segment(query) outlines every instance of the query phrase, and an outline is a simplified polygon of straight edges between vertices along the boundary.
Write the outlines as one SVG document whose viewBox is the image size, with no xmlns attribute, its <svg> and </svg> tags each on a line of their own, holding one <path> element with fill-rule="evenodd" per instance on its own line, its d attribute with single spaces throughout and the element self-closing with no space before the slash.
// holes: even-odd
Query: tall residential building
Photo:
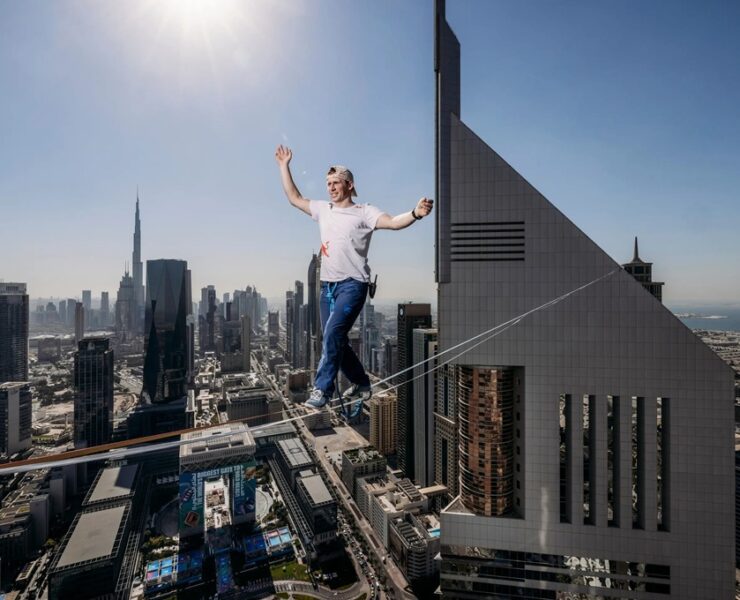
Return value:
<svg viewBox="0 0 740 600">
<path fill-rule="evenodd" d="M 375 308 L 369 298 L 364 305 L 358 318 L 361 335 L 361 356 L 358 356 L 367 369 L 371 364 L 373 351 L 379 347 L 380 343 L 380 332 L 376 322 L 376 315 Z"/>
<path fill-rule="evenodd" d="M 104 327 L 108 325 L 110 320 L 110 315 L 109 294 L 106 290 L 101 293 L 100 318 L 100 325 Z"/>
<path fill-rule="evenodd" d="M 387 378 L 398 372 L 398 343 L 397 338 L 386 338 L 383 343 L 383 369 L 381 374 L 383 378 Z"/>
<path fill-rule="evenodd" d="M 322 333 L 320 311 L 320 296 L 321 292 L 320 267 L 320 258 L 317 254 L 312 254 L 312 258 L 309 264 L 307 276 L 307 331 L 309 348 L 307 350 L 307 367 L 312 370 L 316 370 L 321 356 L 322 346 Z"/>
<path fill-rule="evenodd" d="M 8 283 L 0 282 L 0 383 L 11 381 L 15 382 L 28 380 L 28 351 L 29 329 L 29 299 L 25 283 Z"/>
<path fill-rule="evenodd" d="M 662 302 L 662 292 L 663 282 L 656 282 L 652 281 L 652 263 L 642 261 L 639 256 L 638 245 L 638 240 L 635 236 L 634 245 L 634 250 L 633 257 L 631 261 L 622 265 L 626 272 L 633 276 L 639 282 L 658 300 Z"/>
<path fill-rule="evenodd" d="M 62 325 L 66 325 L 67 321 L 67 300 L 61 300 L 58 305 L 59 318 Z"/>
<path fill-rule="evenodd" d="M 142 395 L 153 403 L 163 403 L 185 397 L 189 375 L 187 326 L 186 319 L 191 305 L 190 276 L 186 261 L 170 259 L 147 260 L 145 358 Z"/>
<path fill-rule="evenodd" d="M 82 290 L 82 303 L 86 314 L 89 316 L 92 308 L 92 301 L 91 290 Z"/>
<path fill-rule="evenodd" d="M 398 416 L 397 441 L 398 466 L 410 480 L 416 479 L 415 467 L 414 440 L 417 433 L 414 427 L 413 404 L 414 400 L 414 383 L 412 373 L 408 370 L 390 383 L 398 386 L 398 401 L 397 412 Z M 396 372 L 400 373 L 414 364 L 413 359 L 413 330 L 417 328 L 431 328 L 431 304 L 423 304 L 407 303 L 398 305 L 397 321 L 398 327 L 397 331 L 398 363 Z"/>
<path fill-rule="evenodd" d="M 241 324 L 241 342 L 242 364 L 242 369 L 245 373 L 251 371 L 251 343 L 252 329 L 251 320 L 248 315 L 243 315 L 240 320 Z"/>
<path fill-rule="evenodd" d="M 436 267 L 440 353 L 552 300 L 563 299 L 530 315 L 453 360 L 459 368 L 457 407 L 460 430 L 461 495 L 441 512 L 441 591 L 444 598 L 660 598 L 706 600 L 735 596 L 733 501 L 734 378 L 731 369 L 660 303 L 460 120 L 460 46 L 444 17 L 444 2 L 438 0 L 436 19 L 436 195 L 437 202 Z"/>
<path fill-rule="evenodd" d="M 12 456 L 12 455 L 30 448 L 32 444 L 32 396 L 29 384 L 24 382 L 5 382 L 0 384 L 0 455 Z"/>
<path fill-rule="evenodd" d="M 424 487 L 432 485 L 434 481 L 434 410 L 437 385 L 437 372 L 436 367 L 437 329 L 414 329 L 412 335 L 413 340 L 412 353 L 412 364 L 423 363 L 414 368 L 411 372 L 413 379 L 413 398 L 414 462 L 415 481 Z"/>
<path fill-rule="evenodd" d="M 216 291 L 214 286 L 210 285 L 201 289 L 201 314 L 199 318 L 199 342 L 201 352 L 216 350 L 216 314 L 217 310 L 216 305 Z"/>
<path fill-rule="evenodd" d="M 117 295 L 115 311 L 116 313 L 116 330 L 119 336 L 126 340 L 137 332 L 137 313 L 135 296 L 134 281 L 127 270 L 121 279 Z"/>
<path fill-rule="evenodd" d="M 291 363 L 294 368 L 300 368 L 304 367 L 305 347 L 302 342 L 305 340 L 304 330 L 306 325 L 305 318 L 301 318 L 303 306 L 304 294 L 304 287 L 302 281 L 295 281 L 293 300 L 293 325 L 291 355 Z"/>
<path fill-rule="evenodd" d="M 139 204 L 139 195 L 137 190 L 137 194 L 135 214 L 135 225 L 133 237 L 132 267 L 134 302 L 134 315 L 136 327 L 134 332 L 142 334 L 142 328 L 144 324 L 145 314 L 145 294 L 143 272 L 143 265 L 141 257 L 141 228 Z"/>
<path fill-rule="evenodd" d="M 67 302 L 67 324 L 70 328 L 74 328 L 75 322 L 75 310 L 76 300 L 68 297 Z"/>
<path fill-rule="evenodd" d="M 251 325 L 249 316 L 245 314 L 239 319 L 235 319 L 234 313 L 230 310 L 228 311 L 233 318 L 224 322 L 223 327 L 223 347 L 220 356 L 222 373 L 247 372 L 251 369 L 250 353 L 251 341 Z"/>
<path fill-rule="evenodd" d="M 387 456 L 396 452 L 397 438 L 397 396 L 393 394 L 383 396 L 379 395 L 374 395 L 368 402 L 368 406 L 370 415 L 369 422 L 369 439 L 371 446 L 375 447 L 380 453 Z"/>
<path fill-rule="evenodd" d="M 286 335 L 285 356 L 286 362 L 291 365 L 293 364 L 293 340 L 295 329 L 295 310 L 294 308 L 295 304 L 294 291 L 286 291 L 285 322 Z"/>
<path fill-rule="evenodd" d="M 84 335 L 85 327 L 85 311 L 83 303 L 79 302 L 75 302 L 75 319 L 74 323 L 75 331 L 75 343 L 79 343 L 83 339 Z"/>
<path fill-rule="evenodd" d="M 74 356 L 74 443 L 76 448 L 90 447 L 110 442 L 112 433 L 113 421 L 114 356 L 107 337 L 87 337 L 80 341 Z"/>
<path fill-rule="evenodd" d="M 268 312 L 268 344 L 269 348 L 277 348 L 279 343 L 280 326 L 279 323 L 279 310 L 274 312 Z"/>
</svg>

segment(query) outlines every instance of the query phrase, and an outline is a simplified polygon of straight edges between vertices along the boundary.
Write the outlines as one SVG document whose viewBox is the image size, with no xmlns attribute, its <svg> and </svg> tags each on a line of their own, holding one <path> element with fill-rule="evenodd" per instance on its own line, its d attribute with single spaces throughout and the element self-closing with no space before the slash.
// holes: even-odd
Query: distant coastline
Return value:
<svg viewBox="0 0 740 600">
<path fill-rule="evenodd" d="M 734 306 L 715 304 L 697 305 L 679 304 L 666 307 L 688 327 L 693 330 L 710 330 L 736 332 L 740 332 L 740 307 Z"/>
<path fill-rule="evenodd" d="M 676 313 L 675 316 L 680 319 L 707 319 L 712 320 L 725 319 L 729 318 L 725 315 L 705 315 L 697 313 Z"/>
</svg>

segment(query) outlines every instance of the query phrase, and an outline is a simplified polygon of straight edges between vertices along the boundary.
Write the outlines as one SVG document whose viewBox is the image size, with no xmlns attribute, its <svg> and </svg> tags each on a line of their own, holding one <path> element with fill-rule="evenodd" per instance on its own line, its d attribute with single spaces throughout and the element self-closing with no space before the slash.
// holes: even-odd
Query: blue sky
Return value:
<svg viewBox="0 0 740 600">
<path fill-rule="evenodd" d="M 144 258 L 188 259 L 195 289 L 213 283 L 220 293 L 253 284 L 270 297 L 280 296 L 297 279 L 305 280 L 308 262 L 319 241 L 315 223 L 286 203 L 272 153 L 279 142 L 294 148 L 293 172 L 304 196 L 323 199 L 325 166 L 337 162 L 352 167 L 362 202 L 371 202 L 393 214 L 410 210 L 421 196 L 434 194 L 433 131 L 433 1 L 179 0 L 0 2 L 0 236 L 0 279 L 28 282 L 31 296 L 79 297 L 81 289 L 116 291 L 125 261 L 130 259 L 136 185 L 141 189 Z M 739 2 L 589 2 L 448 0 L 447 16 L 462 45 L 462 119 L 615 259 L 630 259 L 633 236 L 639 235 L 642 259 L 653 261 L 656 278 L 666 281 L 665 303 L 740 303 L 740 76 Z M 376 232 L 369 257 L 381 283 L 378 300 L 433 300 L 433 219 L 401 232 Z"/>
</svg>

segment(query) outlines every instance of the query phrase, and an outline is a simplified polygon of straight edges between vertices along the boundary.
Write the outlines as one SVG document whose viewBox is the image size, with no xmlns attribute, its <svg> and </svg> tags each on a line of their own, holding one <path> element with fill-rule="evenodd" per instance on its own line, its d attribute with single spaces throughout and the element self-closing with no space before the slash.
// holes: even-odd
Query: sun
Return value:
<svg viewBox="0 0 740 600">
<path fill-rule="evenodd" d="M 238 0 L 159 0 L 156 4 L 160 4 L 164 20 L 179 28 L 183 42 L 192 39 L 206 39 L 211 42 L 211 37 L 220 34 L 233 34 L 235 29 L 244 18 L 244 10 L 247 4 Z"/>
</svg>

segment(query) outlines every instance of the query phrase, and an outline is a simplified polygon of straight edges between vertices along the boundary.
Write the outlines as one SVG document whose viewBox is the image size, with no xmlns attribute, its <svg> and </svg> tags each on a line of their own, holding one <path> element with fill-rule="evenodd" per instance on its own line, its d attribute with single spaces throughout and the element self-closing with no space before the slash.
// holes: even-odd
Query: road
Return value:
<svg viewBox="0 0 740 600">
<path fill-rule="evenodd" d="M 332 467 L 325 453 L 321 452 L 314 436 L 307 428 L 302 420 L 298 419 L 295 423 L 301 436 L 308 445 L 314 448 L 320 464 L 329 480 L 336 486 L 339 491 L 338 495 L 348 515 L 354 517 L 356 523 L 366 540 L 368 546 L 374 553 L 385 572 L 388 584 L 393 587 L 396 598 L 405 598 L 411 600 L 417 597 L 408 591 L 409 587 L 406 578 L 390 557 L 387 551 L 377 539 L 371 526 L 347 491 L 343 483 Z M 272 378 L 268 378 L 273 388 L 280 394 L 285 410 L 290 417 L 298 416 L 298 409 L 287 400 Z M 264 366 L 257 362 L 264 374 L 268 373 Z M 381 598 L 385 595 L 381 592 L 375 596 Z M 387 556 L 385 564 L 381 561 Z M 357 560 L 353 552 L 353 560 Z"/>
<path fill-rule="evenodd" d="M 326 454 L 317 451 L 320 462 L 325 472 L 340 491 L 339 495 L 348 513 L 355 517 L 355 522 L 366 539 L 368 547 L 374 552 L 380 565 L 388 552 L 377 539 L 371 526 L 347 491 L 340 477 L 336 473 L 330 463 Z M 386 572 L 387 580 L 395 590 L 397 598 L 404 598 L 413 599 L 417 597 L 406 591 L 408 584 L 406 578 L 389 555 L 383 567 Z M 309 439 L 313 440 L 313 435 Z M 304 425 L 303 429 L 307 432 Z"/>
<path fill-rule="evenodd" d="M 361 565 L 351 546 L 348 549 L 357 574 L 359 578 L 359 584 L 362 588 L 356 592 L 355 597 L 361 592 L 370 592 L 370 598 L 379 598 L 377 587 L 373 582 L 377 582 L 377 577 L 369 564 L 364 569 Z M 268 376 L 269 372 L 262 363 L 256 360 L 254 354 L 252 364 L 257 366 L 258 369 L 281 399 L 284 407 L 284 413 L 291 417 L 298 416 L 298 412 L 294 405 L 291 404 L 277 385 L 274 379 Z M 307 443 L 309 447 L 316 448 L 314 439 L 306 427 L 301 418 L 294 422 L 303 441 Z M 366 573 L 369 570 L 373 577 L 372 581 Z M 368 578 L 367 584 L 362 577 L 364 573 Z M 346 535 L 351 536 L 351 531 L 348 529 Z M 321 463 L 320 464 L 326 472 L 326 467 Z"/>
</svg>

